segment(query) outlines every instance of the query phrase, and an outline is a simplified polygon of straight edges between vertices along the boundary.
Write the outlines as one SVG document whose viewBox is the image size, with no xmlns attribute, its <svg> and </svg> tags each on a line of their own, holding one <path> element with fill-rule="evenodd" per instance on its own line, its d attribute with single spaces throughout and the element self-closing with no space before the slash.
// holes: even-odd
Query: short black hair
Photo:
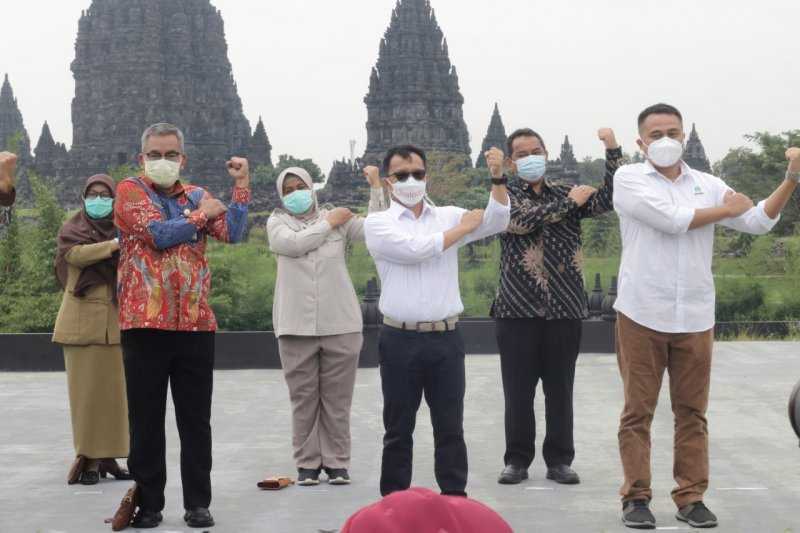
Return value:
<svg viewBox="0 0 800 533">
<path fill-rule="evenodd" d="M 389 149 L 386 154 L 382 163 L 382 173 L 385 177 L 388 173 L 391 161 L 396 156 L 398 156 L 409 161 L 412 157 L 412 153 L 420 157 L 427 171 L 427 160 L 425 151 L 413 145 L 407 144 L 409 145 L 401 145 Z"/>
<path fill-rule="evenodd" d="M 664 114 L 676 116 L 683 122 L 683 117 L 679 110 L 674 106 L 664 103 L 659 103 L 648 107 L 639 114 L 638 121 L 638 127 L 641 128 L 646 119 L 651 115 L 658 114 Z"/>
<path fill-rule="evenodd" d="M 513 153 L 513 144 L 516 139 L 522 137 L 534 137 L 538 139 L 542 147 L 545 151 L 547 150 L 542 136 L 535 131 L 529 128 L 522 128 L 516 130 L 508 137 L 506 142 L 507 148 L 507 153 L 508 157 L 511 157 Z"/>
</svg>

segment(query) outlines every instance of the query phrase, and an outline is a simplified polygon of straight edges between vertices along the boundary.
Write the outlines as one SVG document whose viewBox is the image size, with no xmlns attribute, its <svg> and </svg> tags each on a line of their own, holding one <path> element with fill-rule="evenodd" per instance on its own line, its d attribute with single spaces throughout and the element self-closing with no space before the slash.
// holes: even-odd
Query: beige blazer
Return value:
<svg viewBox="0 0 800 533">
<path fill-rule="evenodd" d="M 118 322 L 118 311 L 112 300 L 111 288 L 106 285 L 92 287 L 82 299 L 74 296 L 73 291 L 82 269 L 100 261 L 111 257 L 116 248 L 114 240 L 95 244 L 74 246 L 65 256 L 68 266 L 67 284 L 54 328 L 53 342 L 68 345 L 113 345 L 120 344 L 120 332 Z"/>
<path fill-rule="evenodd" d="M 269 218 L 267 228 L 270 250 L 277 255 L 277 273 L 273 304 L 273 325 L 277 338 L 285 335 L 306 336 L 325 336 L 361 332 L 363 328 L 361 309 L 346 265 L 346 248 L 349 242 L 364 241 L 364 218 L 354 217 L 346 224 L 334 229 L 324 218 L 324 213 L 317 222 L 306 225 L 282 210 L 276 210 Z M 369 212 L 384 210 L 387 203 L 381 189 L 371 189 Z"/>
</svg>

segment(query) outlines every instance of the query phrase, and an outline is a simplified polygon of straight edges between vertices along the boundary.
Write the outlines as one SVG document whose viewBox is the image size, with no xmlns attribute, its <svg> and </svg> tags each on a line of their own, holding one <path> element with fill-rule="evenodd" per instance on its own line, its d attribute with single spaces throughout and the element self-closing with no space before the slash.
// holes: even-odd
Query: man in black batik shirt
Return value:
<svg viewBox="0 0 800 533">
<path fill-rule="evenodd" d="M 576 363 L 580 344 L 582 321 L 588 314 L 582 271 L 581 219 L 601 215 L 612 210 L 613 175 L 622 162 L 622 152 L 611 129 L 604 128 L 597 134 L 606 147 L 606 176 L 600 190 L 585 185 L 573 187 L 544 180 L 547 158 L 544 141 L 539 134 L 529 129 L 516 130 L 507 141 L 509 164 L 517 176 L 507 185 L 511 201 L 511 221 L 506 233 L 501 236 L 502 253 L 500 286 L 491 313 L 496 322 L 505 400 L 505 432 L 506 438 L 505 467 L 498 480 L 502 484 L 516 484 L 528 478 L 528 469 L 534 459 L 535 439 L 534 393 L 538 382 L 542 380 L 546 409 L 546 434 L 542 449 L 547 468 L 547 478 L 563 484 L 576 484 L 581 481 L 571 467 L 574 456 L 573 421 L 573 388 Z"/>
</svg>

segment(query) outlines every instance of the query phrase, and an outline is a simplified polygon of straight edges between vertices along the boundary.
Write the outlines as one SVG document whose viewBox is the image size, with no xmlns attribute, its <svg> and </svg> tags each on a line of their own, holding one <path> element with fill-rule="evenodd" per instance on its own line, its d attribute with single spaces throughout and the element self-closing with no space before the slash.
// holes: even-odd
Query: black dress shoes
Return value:
<svg viewBox="0 0 800 533">
<path fill-rule="evenodd" d="M 214 520 L 208 508 L 194 508 L 196 509 L 187 510 L 184 516 L 184 520 L 189 527 L 196 528 L 211 527 L 215 525 Z"/>
<path fill-rule="evenodd" d="M 580 484 L 580 479 L 576 472 L 566 465 L 558 465 L 554 467 L 548 468 L 547 474 L 546 478 L 561 484 Z"/>
<path fill-rule="evenodd" d="M 151 511 L 140 509 L 133 518 L 131 525 L 134 529 L 148 529 L 157 528 L 163 520 L 163 515 L 159 512 Z"/>
<path fill-rule="evenodd" d="M 518 484 L 529 478 L 528 472 L 527 468 L 511 464 L 505 466 L 498 479 L 498 483 L 503 484 Z"/>
</svg>

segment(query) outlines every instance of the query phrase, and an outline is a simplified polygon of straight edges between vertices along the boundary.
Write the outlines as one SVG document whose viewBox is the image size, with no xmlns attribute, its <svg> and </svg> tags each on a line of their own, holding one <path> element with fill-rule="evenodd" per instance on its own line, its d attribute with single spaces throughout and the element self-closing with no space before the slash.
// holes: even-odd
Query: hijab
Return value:
<svg viewBox="0 0 800 533">
<path fill-rule="evenodd" d="M 66 289 L 68 269 L 66 255 L 74 246 L 92 244 L 108 241 L 118 236 L 113 220 L 113 213 L 101 219 L 94 219 L 89 216 L 84 204 L 79 212 L 64 223 L 58 235 L 57 242 L 57 251 L 55 261 L 55 275 L 62 288 Z M 112 291 L 112 299 L 116 304 L 117 270 L 119 253 L 115 252 L 112 257 L 86 267 L 82 269 L 73 291 L 74 296 L 83 297 L 89 289 L 95 286 L 104 284 L 109 285 Z M 105 185 L 110 191 L 113 199 L 115 195 L 115 184 L 112 178 L 107 175 L 99 174 L 87 179 L 81 198 L 85 198 L 88 191 L 93 185 L 99 183 Z"/>
</svg>

